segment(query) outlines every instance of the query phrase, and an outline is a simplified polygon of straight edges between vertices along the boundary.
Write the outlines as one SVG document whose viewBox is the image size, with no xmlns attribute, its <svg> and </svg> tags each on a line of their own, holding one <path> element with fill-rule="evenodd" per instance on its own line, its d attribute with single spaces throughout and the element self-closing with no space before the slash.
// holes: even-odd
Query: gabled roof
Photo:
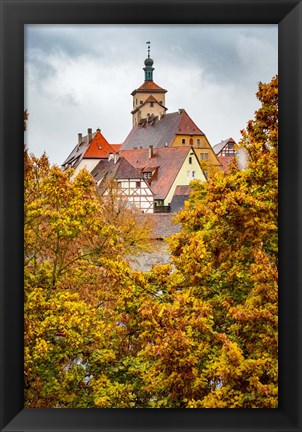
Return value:
<svg viewBox="0 0 302 432">
<path fill-rule="evenodd" d="M 109 155 L 114 153 L 114 151 L 112 147 L 104 137 L 101 133 L 100 131 L 97 131 L 95 135 L 83 156 L 85 158 L 91 158 L 102 159 L 106 159 L 110 156 Z"/>
<path fill-rule="evenodd" d="M 63 163 L 62 166 L 64 167 L 68 165 L 72 164 L 75 169 L 78 166 L 91 142 L 91 140 L 89 144 L 88 138 L 88 135 L 83 137 L 81 142 L 75 146 L 71 153 L 69 155 Z M 92 139 L 95 137 L 96 133 L 92 133 Z"/>
<path fill-rule="evenodd" d="M 137 93 L 166 93 L 167 91 L 159 86 L 153 81 L 145 81 L 139 88 L 134 90 L 131 94 L 131 95 L 135 95 Z"/>
<path fill-rule="evenodd" d="M 151 95 L 144 101 L 146 102 L 144 102 L 132 111 L 131 114 L 134 114 L 136 112 L 142 107 L 148 103 L 152 102 L 156 103 L 165 109 L 166 112 L 167 110 L 168 109 L 161 104 L 159 102 L 156 98 L 153 98 L 155 97 Z"/>
<path fill-rule="evenodd" d="M 116 163 L 112 160 L 101 160 L 92 171 L 91 174 L 96 182 L 103 179 L 105 180 L 112 179 L 120 180 L 121 179 L 142 179 L 143 175 L 130 164 L 124 157 L 120 157 Z"/>
<path fill-rule="evenodd" d="M 232 139 L 234 138 L 229 138 L 225 140 L 224 140 L 217 144 L 213 146 L 213 149 L 216 155 L 218 155 L 229 142 L 236 142 Z"/>
<path fill-rule="evenodd" d="M 150 119 L 145 121 L 140 124 L 134 126 L 122 145 L 121 149 L 126 150 L 136 148 L 148 148 L 150 144 L 155 148 L 169 147 L 176 135 L 198 135 L 203 136 L 205 135 L 192 120 L 185 110 L 180 110 L 177 112 L 166 114 L 160 117 L 155 117 L 155 119 L 150 115 Z"/>
<path fill-rule="evenodd" d="M 151 182 L 151 188 L 155 195 L 155 199 L 165 199 L 189 152 L 194 150 L 191 147 L 186 146 L 182 147 L 162 148 L 153 149 L 153 156 L 149 158 L 149 149 L 120 150 L 120 155 L 127 159 L 139 172 L 151 172 L 156 170 L 156 174 Z"/>
<path fill-rule="evenodd" d="M 67 158 L 62 165 L 64 166 L 67 165 L 72 164 L 73 168 L 75 168 L 78 166 L 82 159 L 108 159 L 110 153 L 114 154 L 117 150 L 112 147 L 104 137 L 98 129 L 96 132 L 92 134 L 92 138 L 90 142 L 88 142 L 88 135 L 83 137 L 81 143 L 76 146 L 71 153 Z M 76 163 L 73 162 L 76 161 Z"/>
</svg>

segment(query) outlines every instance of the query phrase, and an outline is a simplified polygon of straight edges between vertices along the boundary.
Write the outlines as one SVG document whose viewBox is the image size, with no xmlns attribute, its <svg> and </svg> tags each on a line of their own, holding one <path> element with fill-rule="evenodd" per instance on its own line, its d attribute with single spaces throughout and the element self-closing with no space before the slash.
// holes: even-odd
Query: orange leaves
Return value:
<svg viewBox="0 0 302 432">
<path fill-rule="evenodd" d="M 277 138 L 277 78 L 269 85 L 260 84 L 258 94 L 262 105 L 243 133 L 239 148 L 244 148 L 248 155 L 248 167 L 240 168 L 234 165 L 228 173 L 215 173 L 206 183 L 192 182 L 192 194 L 184 209 L 175 219 L 182 224 L 182 231 L 168 240 L 174 265 L 156 266 L 149 273 L 132 272 L 123 255 L 140 250 L 148 237 L 149 226 L 144 226 L 139 216 L 123 206 L 113 188 L 106 202 L 96 195 L 91 177 L 84 170 L 72 180 L 72 172 L 62 172 L 58 167 L 50 167 L 45 155 L 39 159 L 25 155 L 25 357 L 26 401 L 27 407 L 72 407 L 127 408 L 138 407 L 171 408 L 275 408 L 278 400 L 278 346 L 277 199 L 278 195 Z"/>
</svg>

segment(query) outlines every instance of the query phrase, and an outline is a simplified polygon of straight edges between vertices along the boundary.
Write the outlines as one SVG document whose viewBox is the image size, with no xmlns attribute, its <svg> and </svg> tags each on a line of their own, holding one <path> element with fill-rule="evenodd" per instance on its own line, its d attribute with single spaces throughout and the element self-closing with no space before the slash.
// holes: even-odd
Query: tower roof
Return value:
<svg viewBox="0 0 302 432">
<path fill-rule="evenodd" d="M 150 58 L 150 42 L 146 42 L 148 45 L 148 57 L 145 59 L 144 64 L 145 67 L 143 68 L 144 72 L 144 83 L 138 88 L 134 90 L 131 94 L 133 96 L 137 93 L 148 93 L 152 92 L 157 93 L 166 93 L 167 91 L 156 84 L 153 80 L 153 73 L 154 69 L 153 64 L 154 62 L 152 58 Z"/>
<path fill-rule="evenodd" d="M 144 83 L 138 88 L 134 90 L 131 94 L 133 96 L 138 93 L 166 93 L 167 91 L 159 86 L 153 81 L 144 81 Z"/>
</svg>

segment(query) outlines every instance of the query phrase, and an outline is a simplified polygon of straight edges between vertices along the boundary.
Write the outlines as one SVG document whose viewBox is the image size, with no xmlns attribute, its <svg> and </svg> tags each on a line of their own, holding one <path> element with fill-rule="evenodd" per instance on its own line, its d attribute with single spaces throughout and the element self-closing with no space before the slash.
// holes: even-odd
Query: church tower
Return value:
<svg viewBox="0 0 302 432">
<path fill-rule="evenodd" d="M 139 123 L 143 119 L 145 119 L 151 116 L 161 116 L 168 110 L 165 106 L 165 96 L 166 90 L 158 86 L 153 80 L 153 71 L 154 71 L 152 58 L 150 58 L 150 42 L 147 42 L 148 46 L 148 56 L 144 63 L 145 67 L 143 68 L 144 72 L 144 82 L 139 88 L 134 90 L 131 94 L 133 97 L 133 111 L 131 112 L 133 120 L 133 126 Z"/>
</svg>

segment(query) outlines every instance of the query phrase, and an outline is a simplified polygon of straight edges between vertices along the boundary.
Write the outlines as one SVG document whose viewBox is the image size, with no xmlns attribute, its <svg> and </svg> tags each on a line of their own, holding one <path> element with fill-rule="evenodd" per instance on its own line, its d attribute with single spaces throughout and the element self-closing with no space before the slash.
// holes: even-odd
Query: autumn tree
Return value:
<svg viewBox="0 0 302 432">
<path fill-rule="evenodd" d="M 154 224 L 153 220 L 149 216 L 148 214 L 143 214 L 139 208 L 132 204 L 130 204 L 126 196 L 122 194 L 121 189 L 115 179 L 110 178 L 102 183 L 102 187 L 99 195 L 99 199 L 102 204 L 103 212 L 102 217 L 105 223 L 118 227 L 120 233 L 120 237 L 123 238 L 124 248 L 124 254 L 134 255 L 141 252 L 150 250 L 151 245 L 150 240 Z"/>
<path fill-rule="evenodd" d="M 83 170 L 74 178 L 71 170 L 63 172 L 59 167 L 50 165 L 46 155 L 37 158 L 25 151 L 24 158 L 25 179 L 24 210 L 25 320 L 25 398 L 27 407 L 107 407 L 111 406 L 126 407 L 133 403 L 130 383 L 124 384 L 125 371 L 121 372 L 119 368 L 130 352 L 135 352 L 133 334 L 139 295 L 143 297 L 144 291 L 133 282 L 131 269 L 124 258 L 125 254 L 139 247 L 138 242 L 146 236 L 142 226 L 137 230 L 140 234 L 135 233 L 135 217 L 130 218 L 130 210 L 124 209 L 123 215 L 131 219 L 127 231 L 119 219 L 113 217 L 108 208 L 108 203 L 101 199 L 97 192 L 93 179 L 87 171 Z M 116 393 L 116 397 L 107 398 Z M 131 232 L 136 234 L 131 238 Z"/>
<path fill-rule="evenodd" d="M 98 196 L 91 176 L 84 170 L 73 179 L 71 171 L 62 172 L 58 167 L 51 167 L 46 156 L 36 158 L 25 153 L 25 387 L 26 407 L 171 408 L 277 408 L 278 392 L 277 382 L 278 342 L 277 264 L 278 132 L 278 77 L 267 84 L 260 83 L 257 95 L 261 105 L 247 126 L 238 145 L 238 154 L 245 154 L 246 166 L 240 161 L 232 166 L 228 173 L 213 173 L 207 183 L 193 182 L 190 199 L 176 220 L 182 224 L 181 232 L 170 239 L 172 265 L 156 266 L 149 272 L 133 272 L 123 257 L 144 242 L 143 226 L 136 230 L 138 218 L 135 214 L 128 225 L 124 216 L 130 214 L 114 187 L 109 192 L 106 201 Z"/>
<path fill-rule="evenodd" d="M 184 211 L 178 215 L 176 221 L 182 223 L 182 230 L 169 241 L 175 269 L 162 284 L 163 293 L 169 287 L 174 286 L 174 292 L 170 298 L 171 305 L 154 305 L 152 309 L 148 305 L 143 311 L 154 323 L 153 335 L 149 335 L 150 351 L 153 357 L 148 380 L 156 397 L 154 406 L 189 407 L 227 407 L 231 408 L 266 407 L 277 407 L 277 362 L 278 358 L 277 339 L 278 320 L 277 289 L 277 212 L 278 186 L 277 152 L 278 144 L 278 78 L 274 77 L 268 85 L 260 83 L 257 96 L 261 103 L 253 120 L 249 121 L 238 147 L 238 153 L 245 156 L 248 164 L 242 168 L 242 163 L 234 164 L 228 173 L 222 172 L 214 174 L 206 184 L 195 181 L 192 185 L 193 191 Z M 205 321 L 203 331 L 198 323 L 198 311 Z M 178 385 L 178 395 L 169 387 L 174 378 L 173 386 Z M 171 347 L 178 353 L 175 365 Z M 157 327 L 163 336 L 156 337 Z M 165 392 L 162 383 L 172 391 Z M 187 371 L 183 376 L 180 370 Z M 170 367 L 166 366 L 170 358 Z"/>
</svg>

